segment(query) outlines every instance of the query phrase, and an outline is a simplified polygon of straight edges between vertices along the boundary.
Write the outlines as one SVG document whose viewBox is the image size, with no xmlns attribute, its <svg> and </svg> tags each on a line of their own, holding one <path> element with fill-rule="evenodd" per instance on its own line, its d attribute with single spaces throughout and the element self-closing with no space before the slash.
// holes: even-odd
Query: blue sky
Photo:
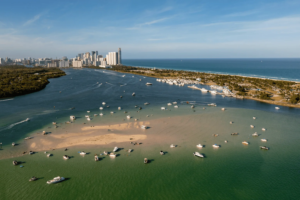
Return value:
<svg viewBox="0 0 300 200">
<path fill-rule="evenodd" d="M 60 57 L 64 56 L 75 57 L 78 53 L 96 50 L 101 54 L 105 54 L 109 51 L 117 51 L 118 46 L 122 48 L 123 58 L 277 58 L 300 57 L 300 0 L 235 0 L 153 0 L 149 1 L 133 0 L 48 0 L 2 0 L 0 4 L 0 57 L 10 57 L 14 58 L 29 57 Z"/>
</svg>

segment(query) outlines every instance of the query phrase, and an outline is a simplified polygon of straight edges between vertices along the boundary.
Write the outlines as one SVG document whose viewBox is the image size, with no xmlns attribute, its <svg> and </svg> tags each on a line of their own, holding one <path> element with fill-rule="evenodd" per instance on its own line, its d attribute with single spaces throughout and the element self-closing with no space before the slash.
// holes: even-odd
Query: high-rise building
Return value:
<svg viewBox="0 0 300 200">
<path fill-rule="evenodd" d="M 117 64 L 121 65 L 122 64 L 121 55 L 121 48 L 118 48 L 118 63 Z"/>
<path fill-rule="evenodd" d="M 117 65 L 118 59 L 117 61 L 118 57 L 118 53 L 116 52 L 109 52 L 106 56 L 107 64 L 110 65 Z"/>
</svg>

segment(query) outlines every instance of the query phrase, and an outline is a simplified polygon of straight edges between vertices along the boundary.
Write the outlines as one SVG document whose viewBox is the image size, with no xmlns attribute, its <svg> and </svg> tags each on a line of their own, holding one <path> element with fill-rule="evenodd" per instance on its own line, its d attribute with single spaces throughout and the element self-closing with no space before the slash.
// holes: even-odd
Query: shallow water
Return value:
<svg viewBox="0 0 300 200">
<path fill-rule="evenodd" d="M 4 147 L 0 152 L 0 157 L 6 157 L 0 161 L 0 189 L 1 199 L 13 199 L 22 197 L 22 199 L 198 199 L 295 199 L 300 195 L 299 177 L 299 154 L 297 146 L 300 140 L 299 129 L 299 109 L 283 107 L 278 111 L 271 105 L 249 100 L 241 100 L 206 94 L 183 87 L 172 86 L 157 82 L 153 79 L 126 75 L 123 79 L 119 73 L 97 71 L 89 69 L 78 70 L 68 69 L 67 76 L 56 79 L 51 79 L 51 83 L 43 91 L 14 98 L 13 100 L 0 102 L 0 137 Z M 67 153 L 62 149 L 51 150 L 53 157 L 47 158 L 43 152 L 15 158 L 6 158 L 17 154 L 28 143 L 22 138 L 46 130 L 55 133 L 73 124 L 61 124 L 57 130 L 53 128 L 52 121 L 62 123 L 69 120 L 70 114 L 80 117 L 74 124 L 80 124 L 84 122 L 88 125 L 124 123 L 126 109 L 134 119 L 138 117 L 140 121 L 150 121 L 151 128 L 143 132 L 149 137 L 138 146 L 133 146 L 129 143 L 72 147 Z M 95 153 L 99 154 L 105 150 L 111 151 L 115 145 L 124 149 L 118 152 L 119 156 L 114 159 L 101 155 L 101 161 L 95 162 L 92 157 Z M 98 109 L 104 100 L 111 107 L 103 109 L 104 117 L 94 117 L 89 123 L 83 118 L 89 109 L 91 115 L 102 112 Z M 186 103 L 179 104 L 179 108 L 168 107 L 167 102 L 196 101 L 195 113 Z M 69 180 L 50 186 L 45 182 L 56 176 L 64 176 Z M 206 158 L 196 158 L 191 154 L 196 151 L 205 154 Z M 14 159 L 22 162 L 23 168 L 11 165 Z M 216 102 L 219 107 L 206 107 L 206 103 Z M 41 179 L 34 182 L 27 182 L 32 175 Z M 270 151 L 264 151 L 259 148 L 262 144 L 270 147 Z M 83 150 L 91 153 L 81 157 L 77 152 Z M 222 145 L 219 149 L 213 149 L 211 145 L 215 143 Z M 195 147 L 198 143 L 206 145 L 202 150 Z M 61 159 L 66 154 L 74 157 L 69 160 Z M 144 109 L 138 112 L 134 105 L 141 105 Z M 145 157 L 152 161 L 148 164 L 142 164 Z M 31 121 L 17 124 L 15 124 L 29 117 Z M 268 143 L 261 143 L 260 138 L 268 138 Z M 230 136 L 231 132 L 240 132 L 239 136 Z M 250 135 L 255 132 L 262 135 L 256 138 Z M 19 146 L 11 147 L 11 142 L 18 142 Z M 250 142 L 248 146 L 241 145 L 244 140 Z M 154 86 L 145 86 L 145 82 L 152 82 Z M 160 149 L 168 153 L 162 156 L 159 153 Z M 167 107 L 167 111 L 160 110 L 161 105 Z M 135 149 L 132 153 L 126 153 L 129 148 Z M 172 143 L 179 146 L 175 148 L 169 148 Z M 220 107 L 226 107 L 227 111 L 221 111 Z M 122 107 L 122 111 L 117 110 L 118 105 Z M 148 107 L 142 104 L 149 101 Z M 254 129 L 249 128 L 251 124 L 255 125 Z M 109 111 L 116 111 L 112 116 Z M 136 93 L 135 97 L 131 96 L 132 92 Z M 212 134 L 220 134 L 214 138 Z M 262 132 L 263 127 L 268 130 Z M 253 120 L 254 115 L 257 119 Z"/>
</svg>

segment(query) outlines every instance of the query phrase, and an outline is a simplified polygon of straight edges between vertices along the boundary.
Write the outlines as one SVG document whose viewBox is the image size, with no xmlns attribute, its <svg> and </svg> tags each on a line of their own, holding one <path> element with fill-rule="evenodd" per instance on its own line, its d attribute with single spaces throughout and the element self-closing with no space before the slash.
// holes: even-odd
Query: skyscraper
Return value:
<svg viewBox="0 0 300 200">
<path fill-rule="evenodd" d="M 121 59 L 121 48 L 118 48 L 118 63 L 117 64 L 121 65 L 122 64 Z"/>
</svg>

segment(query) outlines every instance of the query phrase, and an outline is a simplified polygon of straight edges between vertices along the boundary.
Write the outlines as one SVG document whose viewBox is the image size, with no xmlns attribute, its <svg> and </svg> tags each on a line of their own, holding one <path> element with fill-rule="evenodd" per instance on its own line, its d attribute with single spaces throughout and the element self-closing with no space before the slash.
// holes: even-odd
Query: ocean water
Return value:
<svg viewBox="0 0 300 200">
<path fill-rule="evenodd" d="M 219 95 L 203 94 L 199 91 L 157 82 L 152 78 L 130 75 L 103 70 L 85 69 L 66 69 L 67 76 L 51 80 L 44 90 L 24 96 L 0 100 L 0 140 L 3 144 L 0 153 L 0 199 L 87 199 L 283 199 L 298 199 L 300 193 L 299 176 L 300 164 L 298 146 L 300 140 L 299 129 L 299 121 L 300 109 L 284 107 L 275 111 L 275 106 L 255 101 L 225 98 Z M 28 147 L 25 137 L 46 130 L 56 133 L 51 123 L 55 121 L 61 123 L 68 121 L 71 114 L 80 117 L 75 123 L 85 122 L 84 115 L 90 110 L 90 115 L 100 112 L 99 108 L 104 100 L 111 107 L 103 109 L 104 117 L 94 117 L 88 125 L 125 123 L 121 120 L 127 115 L 123 111 L 127 111 L 135 118 L 142 120 L 156 121 L 146 133 L 149 140 L 145 140 L 142 145 L 134 146 L 128 143 L 71 147 L 67 154 L 74 157 L 66 161 L 61 158 L 66 153 L 61 149 L 52 150 L 53 157 L 47 158 L 43 152 L 19 157 L 14 157 Z M 102 156 L 99 162 L 93 161 L 93 155 L 111 149 L 117 145 L 123 149 L 118 152 L 119 156 L 114 159 Z M 50 186 L 45 182 L 58 175 L 66 177 L 66 181 Z M 191 154 L 197 150 L 207 157 L 201 160 Z M 169 108 L 166 103 L 178 101 L 179 109 Z M 23 168 L 11 165 L 13 160 L 22 161 Z M 196 107 L 194 112 L 185 101 L 194 102 Z M 268 152 L 258 149 L 262 144 L 271 148 Z M 90 154 L 83 157 L 77 154 L 83 149 Z M 27 181 L 33 175 L 40 179 L 32 183 Z M 152 161 L 146 165 L 142 163 L 145 156 Z M 215 143 L 222 145 L 219 149 L 214 149 L 210 146 Z M 218 107 L 206 107 L 207 103 L 217 103 Z M 136 112 L 135 104 L 143 107 L 142 111 Z M 195 147 L 200 143 L 206 145 L 202 150 Z M 251 142 L 247 147 L 240 143 L 244 140 Z M 261 135 L 255 138 L 250 135 L 255 131 Z M 240 136 L 230 136 L 231 132 L 239 132 Z M 268 142 L 264 144 L 259 139 L 267 138 Z M 152 82 L 153 86 L 145 86 L 145 82 Z M 171 143 L 178 144 L 176 148 L 170 148 Z M 125 151 L 130 148 L 135 150 L 130 154 Z M 167 152 L 164 156 L 159 155 L 160 150 Z M 161 106 L 167 107 L 167 111 L 160 111 Z M 11 146 L 12 141 L 18 143 L 16 147 Z M 220 107 L 225 107 L 227 111 L 221 112 Z M 256 125 L 254 129 L 250 129 L 250 124 Z M 137 93 L 135 97 L 130 96 L 133 92 Z M 122 111 L 117 111 L 118 106 L 122 107 Z M 27 117 L 32 120 L 24 122 Z M 67 128 L 67 124 L 59 128 Z M 212 134 L 220 134 L 214 138 Z M 110 111 L 116 112 L 110 116 Z M 149 102 L 148 107 L 143 104 Z M 234 122 L 231 126 L 228 121 Z M 265 132 L 260 129 L 267 128 Z M 257 119 L 253 120 L 254 115 Z"/>
<path fill-rule="evenodd" d="M 236 75 L 265 78 L 275 79 L 282 80 L 300 81 L 300 59 L 123 59 L 123 64 L 125 65 L 143 67 L 167 69 L 184 70 L 197 71 L 201 72 L 214 73 Z"/>
</svg>

